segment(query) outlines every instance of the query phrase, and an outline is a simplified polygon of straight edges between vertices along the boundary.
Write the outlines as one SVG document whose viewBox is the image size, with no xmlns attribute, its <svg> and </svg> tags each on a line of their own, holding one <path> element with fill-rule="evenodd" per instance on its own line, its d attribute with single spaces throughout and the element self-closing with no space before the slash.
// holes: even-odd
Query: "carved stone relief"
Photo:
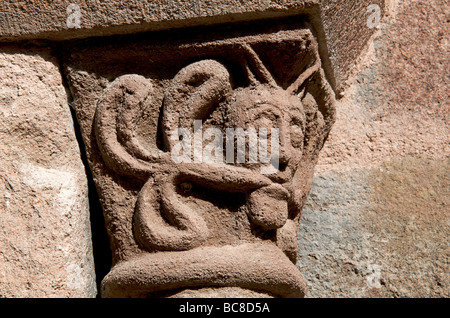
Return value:
<svg viewBox="0 0 450 318">
<path fill-rule="evenodd" d="M 213 30 L 199 36 L 175 32 L 153 35 L 149 38 L 118 39 L 115 44 L 76 42 L 71 45 L 69 60 L 65 67 L 74 99 L 74 105 L 81 127 L 90 165 L 101 200 L 113 255 L 113 267 L 102 283 L 102 297 L 218 296 L 303 297 L 306 291 L 304 278 L 295 265 L 297 260 L 297 235 L 302 207 L 310 189 L 314 167 L 319 153 L 334 121 L 334 95 L 325 76 L 317 43 L 312 31 L 302 23 L 287 26 L 282 24 L 270 29 L 255 25 L 246 32 L 236 32 L 228 28 Z M 247 136 L 244 154 L 228 153 L 229 145 L 238 147 L 235 138 L 227 139 L 229 129 L 239 129 L 245 131 L 265 129 L 278 132 L 278 144 L 277 162 L 250 161 L 251 138 Z M 174 150 L 183 143 L 194 152 L 180 161 L 174 160 Z M 205 145 L 223 145 L 214 149 L 215 161 L 205 161 Z M 203 135 L 200 152 L 196 152 L 196 134 Z M 182 130 L 190 134 L 175 139 L 173 133 Z M 211 127 L 220 132 L 214 139 L 207 132 Z M 263 173 L 264 167 L 277 168 L 271 173 Z"/>
</svg>

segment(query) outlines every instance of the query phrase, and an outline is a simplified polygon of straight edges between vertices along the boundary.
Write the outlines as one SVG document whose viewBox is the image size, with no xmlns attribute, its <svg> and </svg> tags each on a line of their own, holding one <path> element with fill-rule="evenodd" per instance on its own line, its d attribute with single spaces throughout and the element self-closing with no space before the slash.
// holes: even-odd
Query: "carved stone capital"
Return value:
<svg viewBox="0 0 450 318">
<path fill-rule="evenodd" d="M 197 34 L 175 31 L 118 39 L 104 43 L 91 41 L 75 42 L 78 47 L 72 47 L 66 69 L 94 177 L 101 199 L 113 254 L 113 267 L 102 283 L 102 297 L 134 297 L 200 295 L 208 293 L 224 296 L 262 295 L 276 297 L 304 297 L 306 290 L 304 278 L 295 265 L 297 258 L 297 234 L 302 207 L 309 191 L 317 157 L 334 121 L 334 95 L 323 70 L 318 44 L 313 31 L 301 20 L 294 24 L 280 21 L 268 27 L 256 22 L 238 31 L 231 27 L 214 27 Z"/>
</svg>

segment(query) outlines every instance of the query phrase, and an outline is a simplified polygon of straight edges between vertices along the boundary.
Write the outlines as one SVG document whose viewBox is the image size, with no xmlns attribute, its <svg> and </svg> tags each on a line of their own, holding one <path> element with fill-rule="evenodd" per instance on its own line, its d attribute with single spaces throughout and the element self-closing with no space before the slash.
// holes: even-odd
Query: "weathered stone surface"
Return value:
<svg viewBox="0 0 450 318">
<path fill-rule="evenodd" d="M 328 45 L 331 64 L 323 66 L 335 74 L 335 79 L 329 78 L 338 90 L 342 89 L 355 61 L 367 44 L 369 39 L 376 29 L 369 27 L 367 23 L 371 13 L 368 9 L 369 5 L 379 5 L 381 15 L 384 10 L 384 0 L 257 0 L 243 1 L 233 0 L 195 1 L 155 0 L 107 1 L 89 0 L 80 2 L 68 0 L 54 1 L 31 0 L 18 2 L 13 0 L 2 0 L 0 4 L 0 41 L 7 41 L 25 39 L 50 39 L 57 40 L 131 33 L 213 24 L 292 16 L 306 14 L 315 17 L 311 21 L 316 26 L 320 43 Z M 78 4 L 80 15 L 79 22 L 73 19 L 77 13 L 72 9 L 67 10 L 70 4 Z"/>
<path fill-rule="evenodd" d="M 96 295 L 95 275 L 93 266 L 86 177 L 75 136 L 72 119 L 57 62 L 48 49 L 40 49 L 11 47 L 0 48 L 0 297 L 92 297 Z"/>
<path fill-rule="evenodd" d="M 65 67 L 94 179 L 98 188 L 113 253 L 113 267 L 102 283 L 102 297 L 127 297 L 204 295 L 259 295 L 285 297 L 303 297 L 306 291 L 303 277 L 295 266 L 297 230 L 302 206 L 308 194 L 318 154 L 334 121 L 334 94 L 324 75 L 317 41 L 305 20 L 284 20 L 269 26 L 264 22 L 189 31 L 175 31 L 103 42 L 88 40 L 67 43 Z M 236 163 L 234 149 L 231 154 L 232 162 L 224 161 L 229 154 L 225 147 L 217 151 L 226 153 L 216 161 L 197 160 L 188 152 L 189 162 L 179 161 L 172 156 L 181 139 L 172 137 L 179 127 L 190 131 L 195 128 L 194 119 L 203 121 L 203 134 L 210 128 L 217 128 L 221 135 L 214 140 L 221 142 L 228 128 L 279 129 L 280 147 L 277 162 L 281 165 L 272 173 L 262 173 L 268 162 L 259 161 Z M 186 134 L 181 142 L 197 147 Z M 249 158 L 248 139 L 244 157 Z M 206 150 L 207 139 L 201 141 Z"/>
<path fill-rule="evenodd" d="M 298 220 L 286 219 L 286 213 L 273 213 L 273 206 L 284 212 L 283 193 L 275 191 L 255 191 L 255 196 L 249 196 L 248 213 L 234 219 L 225 213 L 222 232 L 213 234 L 216 244 L 228 230 L 225 220 L 241 222 L 244 216 L 266 231 L 272 231 L 286 222 L 273 238 L 285 255 L 276 250 L 263 263 L 256 257 L 248 261 L 258 264 L 262 274 L 274 255 L 282 259 L 286 256 L 293 262 L 299 257 L 297 265 L 306 278 L 309 297 L 449 297 L 448 206 L 449 190 L 448 87 L 448 8 L 443 1 L 386 1 L 388 14 L 364 61 L 354 69 L 355 61 L 376 29 L 368 27 L 368 5 L 379 4 L 383 13 L 384 1 L 289 1 L 108 1 L 84 1 L 80 6 L 80 27 L 70 28 L 67 24 L 69 1 L 8 1 L 0 1 L 0 42 L 32 39 L 66 40 L 106 35 L 129 34 L 130 42 L 116 37 L 67 43 L 67 72 L 72 78 L 72 87 L 92 169 L 101 193 L 115 257 L 117 271 L 108 276 L 105 292 L 110 296 L 125 295 L 116 292 L 122 287 L 132 290 L 136 284 L 159 285 L 150 279 L 137 282 L 131 272 L 148 273 L 148 262 L 156 264 L 152 255 L 134 259 L 130 268 L 119 262 L 152 247 L 145 243 L 149 233 L 145 228 L 134 237 L 130 215 L 119 216 L 135 207 L 139 192 L 150 193 L 153 187 L 141 188 L 147 180 L 135 175 L 122 180 L 117 170 L 127 169 L 126 162 L 100 155 L 92 125 L 97 102 L 114 80 L 125 74 L 140 74 L 149 79 L 156 98 L 154 105 L 161 105 L 164 93 L 179 71 L 198 58 L 197 53 L 177 53 L 177 44 L 164 51 L 157 33 L 147 33 L 138 38 L 133 33 L 206 25 L 270 19 L 265 25 L 276 25 L 274 18 L 292 17 L 295 25 L 305 12 L 315 29 L 324 67 L 332 84 L 335 79 L 338 93 L 345 85 L 344 81 L 354 72 L 344 96 L 337 104 L 337 121 L 317 166 L 311 194 L 303 210 L 298 245 L 292 241 L 298 230 Z M 59 81 L 48 80 L 50 73 L 56 75 L 55 61 L 44 50 L 30 56 L 24 49 L 4 51 L 0 59 L 7 60 L 8 69 L 1 69 L 1 114 L 7 119 L 0 126 L 1 148 L 0 187 L 2 232 L 7 238 L 0 242 L 0 295 L 5 296 L 74 296 L 75 292 L 79 268 L 62 265 L 62 251 L 54 248 L 55 238 L 72 234 L 68 219 L 51 218 L 51 224 L 35 225 L 53 210 L 68 211 L 68 205 L 82 205 L 85 184 L 67 168 L 67 156 L 53 149 L 62 149 L 65 154 L 68 143 L 50 143 L 45 134 L 62 116 L 47 113 L 49 96 L 64 94 Z M 225 249 L 212 249 L 217 255 L 213 265 L 221 268 L 228 267 L 227 276 L 203 277 L 202 286 L 208 281 L 220 285 L 234 284 L 242 287 L 222 287 L 189 288 L 166 293 L 153 289 L 144 291 L 170 297 L 259 297 L 273 296 L 267 292 L 250 290 L 239 280 L 238 255 Z M 241 202 L 239 196 L 224 200 L 216 193 L 207 192 L 189 202 L 195 206 L 212 210 L 231 202 Z M 166 267 L 170 283 L 178 284 L 179 273 L 172 269 L 170 256 L 157 260 Z M 243 89 L 233 100 L 244 105 L 261 91 Z M 185 182 L 179 185 L 185 198 L 198 189 Z M 172 58 L 170 63 L 165 63 L 166 58 L 146 59 L 156 46 L 160 55 Z M 191 265 L 204 259 L 201 254 L 184 254 Z M 194 28 L 182 33 L 187 40 L 195 33 L 202 34 L 205 28 Z M 40 114 L 23 110 L 28 104 L 42 105 Z M 220 198 L 215 203 L 195 202 L 201 196 Z M 140 130 L 143 136 L 138 140 L 145 145 L 153 131 Z M 169 245 L 182 249 L 199 241 L 178 244 L 175 239 Z M 13 69 L 18 71 L 26 84 L 17 84 Z M 58 133 L 73 141 L 73 134 L 58 128 Z M 273 280 L 283 285 L 285 277 L 271 275 Z M 34 200 L 19 198 L 19 193 L 32 194 Z M 120 138 L 133 137 L 133 133 L 124 129 Z M 210 272 L 200 266 L 193 266 L 192 271 Z M 237 112 L 234 120 L 245 119 L 244 113 Z M 131 47 L 122 53 L 120 41 Z M 149 42 L 143 46 L 137 45 L 145 36 Z M 201 52 L 212 43 L 194 48 Z M 20 149 L 31 148 L 31 157 Z M 260 57 L 270 64 L 272 58 L 265 56 Z M 221 58 L 235 55 L 229 50 Z M 150 66 L 159 64 L 160 69 L 154 71 Z M 78 277 L 90 277 L 90 270 Z M 115 130 L 115 125 L 106 126 L 106 130 Z M 69 191 L 77 183 L 78 192 Z M 72 202 L 69 195 L 81 197 Z M 249 250 L 260 246 L 244 245 Z M 91 47 L 97 48 L 91 55 L 88 51 Z M 54 97 L 62 105 L 62 97 Z M 33 164 L 20 165 L 24 160 Z M 286 290 L 287 286 L 271 291 Z M 142 198 L 141 206 L 148 207 Z M 18 276 L 15 282 L 9 277 Z"/>
<path fill-rule="evenodd" d="M 372 46 L 344 98 L 337 102 L 337 119 L 320 157 L 310 196 L 303 211 L 299 239 L 299 266 L 311 288 L 308 297 L 450 297 L 448 237 L 450 233 L 449 200 L 450 196 L 449 163 L 450 154 L 448 85 L 449 77 L 447 19 L 448 6 L 441 1 L 430 1 L 390 1 L 388 14 Z"/>
</svg>

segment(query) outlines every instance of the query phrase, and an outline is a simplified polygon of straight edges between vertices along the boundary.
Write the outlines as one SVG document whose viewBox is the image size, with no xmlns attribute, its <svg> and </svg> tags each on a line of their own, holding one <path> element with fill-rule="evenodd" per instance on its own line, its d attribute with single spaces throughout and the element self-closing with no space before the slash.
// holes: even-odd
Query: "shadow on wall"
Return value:
<svg viewBox="0 0 450 318">
<path fill-rule="evenodd" d="M 110 271 L 112 260 L 111 251 L 105 226 L 102 209 L 90 169 L 89 168 L 84 145 L 81 135 L 80 128 L 76 118 L 74 110 L 70 107 L 73 119 L 75 132 L 80 149 L 81 154 L 81 158 L 85 167 L 87 180 L 88 180 L 90 221 L 93 249 L 93 253 L 95 269 L 97 290 L 100 291 L 101 282 L 106 274 Z M 100 297 L 99 292 L 96 297 Z"/>
</svg>

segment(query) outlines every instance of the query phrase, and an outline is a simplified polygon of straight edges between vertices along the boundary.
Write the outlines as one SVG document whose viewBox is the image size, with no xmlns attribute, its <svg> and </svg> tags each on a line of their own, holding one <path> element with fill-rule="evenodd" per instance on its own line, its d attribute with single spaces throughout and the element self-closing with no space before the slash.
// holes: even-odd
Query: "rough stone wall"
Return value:
<svg viewBox="0 0 450 318">
<path fill-rule="evenodd" d="M 390 1 L 389 12 L 369 48 L 344 96 L 337 103 L 337 121 L 321 154 L 310 196 L 303 212 L 299 240 L 299 267 L 307 279 L 310 292 L 307 297 L 449 297 L 449 252 L 448 239 L 450 228 L 449 219 L 449 106 L 448 31 L 448 5 L 441 1 Z"/>
<path fill-rule="evenodd" d="M 0 49 L 0 233 L 0 297 L 92 297 L 96 295 L 96 289 L 89 216 L 87 180 L 75 134 L 71 115 L 57 60 L 49 49 L 27 49 L 11 47 Z"/>
</svg>

